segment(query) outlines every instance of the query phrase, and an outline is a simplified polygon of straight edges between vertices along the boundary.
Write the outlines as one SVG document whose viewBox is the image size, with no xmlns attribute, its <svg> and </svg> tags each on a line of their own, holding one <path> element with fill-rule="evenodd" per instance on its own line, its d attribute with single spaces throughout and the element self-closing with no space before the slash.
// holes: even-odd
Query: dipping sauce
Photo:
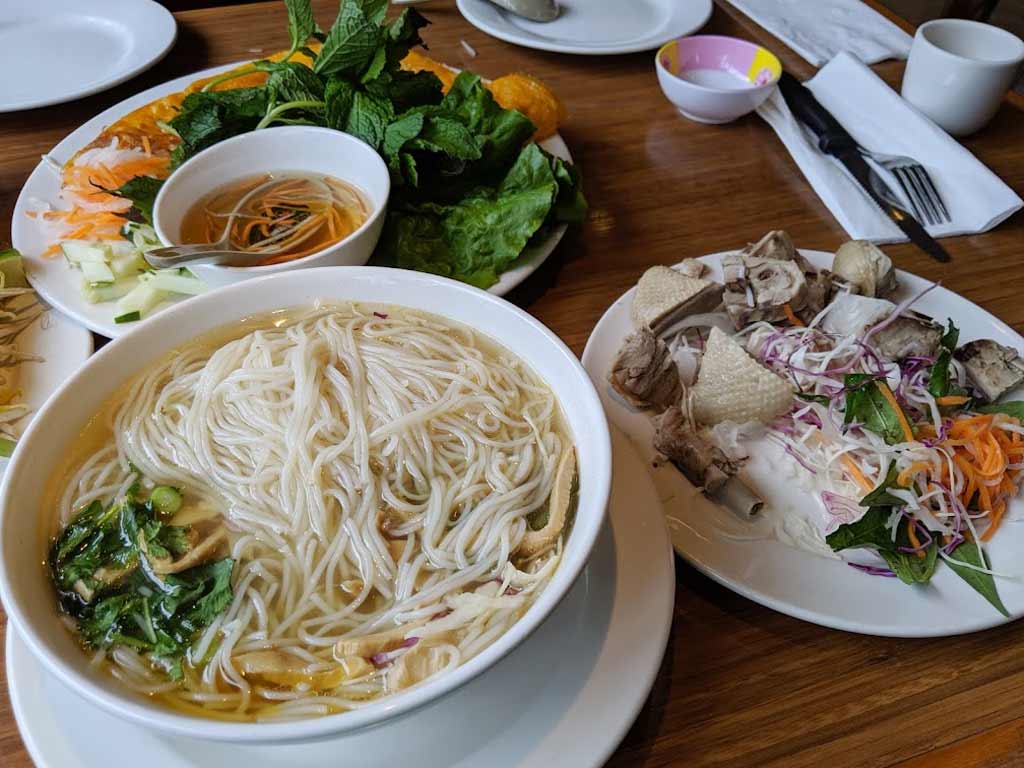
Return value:
<svg viewBox="0 0 1024 768">
<path fill-rule="evenodd" d="M 679 77 L 697 85 L 724 90 L 741 90 L 756 87 L 756 85 L 748 80 L 741 74 L 729 70 L 706 68 L 681 70 L 678 74 Z"/>
<path fill-rule="evenodd" d="M 354 186 L 335 177 L 297 172 L 277 172 L 246 177 L 223 186 L 196 202 L 183 218 L 179 235 L 182 244 L 218 243 L 227 232 L 231 249 L 251 253 L 266 253 L 267 257 L 260 265 L 274 264 L 303 257 L 341 241 L 361 226 L 371 213 L 364 194 Z"/>
</svg>

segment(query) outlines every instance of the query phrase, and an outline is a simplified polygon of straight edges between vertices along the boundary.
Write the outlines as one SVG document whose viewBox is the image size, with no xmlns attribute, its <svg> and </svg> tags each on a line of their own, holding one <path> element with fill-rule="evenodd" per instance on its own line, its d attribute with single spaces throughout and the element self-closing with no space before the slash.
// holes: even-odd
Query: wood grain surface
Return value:
<svg viewBox="0 0 1024 768">
<path fill-rule="evenodd" d="M 828 630 L 767 610 L 718 586 L 678 560 L 677 592 L 670 646 L 650 699 L 609 766 L 699 766 L 873 768 L 1006 768 L 1024 765 L 1024 656 L 1020 624 L 957 638 L 934 640 L 881 639 Z M 578 354 L 603 311 L 650 266 L 740 246 L 773 228 L 787 228 L 799 246 L 833 251 L 846 237 L 764 122 L 752 115 L 726 126 L 703 126 L 681 118 L 664 98 L 654 77 L 652 53 L 594 59 L 531 51 L 491 39 L 467 24 L 446 0 L 423 8 L 434 23 L 425 33 L 434 57 L 493 77 L 517 69 L 541 76 L 562 96 L 571 115 L 562 132 L 583 172 L 592 212 L 586 225 L 569 234 L 550 261 L 509 297 L 556 331 Z M 115 89 L 72 104 L 0 116 L 0 245 L 8 241 L 10 216 L 19 190 L 41 154 L 88 117 L 146 87 L 208 66 L 260 56 L 286 46 L 284 7 L 270 3 L 180 12 L 178 41 L 168 57 L 147 73 Z M 943 240 L 954 261 L 941 266 L 906 244 L 886 247 L 900 267 L 945 284 L 1019 329 L 1024 329 L 1024 217 L 1017 215 L 991 233 Z M 964 144 L 1016 191 L 1024 190 L 1024 104 L 1008 101 L 991 125 Z M 705 31 L 757 39 L 778 53 L 789 70 L 806 77 L 814 71 L 786 47 L 722 2 Z M 29 767 L 6 696 L 0 696 L 0 763 L 5 768 Z M 889 83 L 898 84 L 903 63 L 887 62 L 875 68 Z M 321 23 L 330 21 L 336 2 L 317 2 Z M 471 59 L 459 41 L 467 41 L 479 55 Z"/>
</svg>

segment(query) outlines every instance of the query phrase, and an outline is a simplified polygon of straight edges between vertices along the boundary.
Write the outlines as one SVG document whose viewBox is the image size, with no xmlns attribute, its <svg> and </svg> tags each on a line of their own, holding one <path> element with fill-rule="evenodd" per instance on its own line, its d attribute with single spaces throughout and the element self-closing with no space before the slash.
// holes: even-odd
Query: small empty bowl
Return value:
<svg viewBox="0 0 1024 768">
<path fill-rule="evenodd" d="M 657 51 L 655 64 L 659 83 L 666 96 L 686 118 L 702 123 L 717 124 L 730 122 L 756 109 L 770 94 L 781 74 L 782 67 L 777 57 L 765 48 L 747 41 L 726 36 L 696 35 L 668 42 Z"/>
</svg>

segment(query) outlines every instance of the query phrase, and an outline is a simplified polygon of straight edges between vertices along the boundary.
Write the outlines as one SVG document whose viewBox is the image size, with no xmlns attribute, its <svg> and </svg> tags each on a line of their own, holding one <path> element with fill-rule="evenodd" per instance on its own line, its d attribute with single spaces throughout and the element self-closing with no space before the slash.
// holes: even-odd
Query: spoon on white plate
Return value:
<svg viewBox="0 0 1024 768">
<path fill-rule="evenodd" d="M 529 20 L 539 22 L 547 22 L 556 19 L 559 14 L 559 8 L 556 0 L 488 0 L 494 4 L 512 13 L 523 17 Z M 431 1 L 429 0 L 392 0 L 392 5 L 416 5 Z"/>
</svg>

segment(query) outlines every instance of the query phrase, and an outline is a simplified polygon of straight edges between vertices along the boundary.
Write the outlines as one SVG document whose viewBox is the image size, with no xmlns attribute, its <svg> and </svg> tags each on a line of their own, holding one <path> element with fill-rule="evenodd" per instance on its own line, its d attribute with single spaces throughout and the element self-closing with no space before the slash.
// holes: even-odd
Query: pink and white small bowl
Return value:
<svg viewBox="0 0 1024 768">
<path fill-rule="evenodd" d="M 656 53 L 655 66 L 660 85 L 666 96 L 686 118 L 702 123 L 719 124 L 730 122 L 756 109 L 772 92 L 782 72 L 781 64 L 776 56 L 761 46 L 736 38 L 712 35 L 696 35 L 669 41 Z"/>
</svg>

